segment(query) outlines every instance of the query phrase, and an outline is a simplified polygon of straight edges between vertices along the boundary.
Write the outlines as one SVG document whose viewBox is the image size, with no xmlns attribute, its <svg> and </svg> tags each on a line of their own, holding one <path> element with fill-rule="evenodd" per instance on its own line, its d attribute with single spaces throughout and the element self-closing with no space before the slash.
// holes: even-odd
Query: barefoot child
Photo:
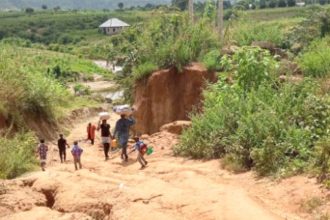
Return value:
<svg viewBox="0 0 330 220">
<path fill-rule="evenodd" d="M 75 141 L 72 149 L 71 152 L 73 156 L 74 160 L 75 169 L 78 170 L 78 166 L 79 164 L 79 169 L 82 169 L 81 158 L 82 152 L 83 154 L 83 149 L 78 146 L 78 142 L 76 141 Z"/>
<path fill-rule="evenodd" d="M 135 137 L 134 139 L 136 143 L 135 142 L 134 149 L 133 148 L 132 152 L 134 151 L 138 151 L 137 161 L 138 159 L 138 161 L 141 165 L 141 169 L 142 169 L 146 168 L 144 167 L 149 163 L 145 160 L 144 155 L 146 152 L 147 148 L 146 144 L 145 144 L 141 141 L 140 141 L 139 137 Z"/>
<path fill-rule="evenodd" d="M 44 170 L 45 172 L 45 167 L 47 158 L 48 146 L 46 145 L 44 140 L 42 139 L 41 138 L 40 143 L 38 146 L 37 153 L 39 154 L 40 160 L 40 164 L 43 172 Z"/>
</svg>

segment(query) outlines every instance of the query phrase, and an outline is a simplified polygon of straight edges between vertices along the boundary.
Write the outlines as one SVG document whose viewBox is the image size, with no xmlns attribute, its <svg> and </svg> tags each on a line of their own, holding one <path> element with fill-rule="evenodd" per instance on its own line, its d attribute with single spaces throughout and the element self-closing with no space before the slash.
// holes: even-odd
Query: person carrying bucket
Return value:
<svg viewBox="0 0 330 220">
<path fill-rule="evenodd" d="M 141 164 L 141 168 L 139 169 L 144 169 L 148 163 L 145 159 L 144 156 L 147 151 L 147 145 L 145 144 L 141 141 L 140 142 L 140 138 L 136 136 L 135 138 L 134 136 L 135 145 L 133 147 L 134 149 L 130 152 L 136 151 L 138 152 L 137 161 Z"/>
</svg>

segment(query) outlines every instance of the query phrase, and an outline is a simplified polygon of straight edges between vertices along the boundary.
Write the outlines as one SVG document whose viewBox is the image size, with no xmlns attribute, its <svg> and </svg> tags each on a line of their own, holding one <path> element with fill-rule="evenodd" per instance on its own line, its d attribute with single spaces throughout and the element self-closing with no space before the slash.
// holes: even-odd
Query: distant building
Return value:
<svg viewBox="0 0 330 220">
<path fill-rule="evenodd" d="M 304 1 L 297 1 L 296 4 L 296 6 L 300 7 L 304 7 L 306 5 Z"/>
<path fill-rule="evenodd" d="M 111 18 L 113 19 L 110 19 L 99 26 L 100 30 L 105 34 L 110 35 L 118 34 L 119 33 L 124 29 L 130 26 L 130 25 L 116 18 Z"/>
</svg>

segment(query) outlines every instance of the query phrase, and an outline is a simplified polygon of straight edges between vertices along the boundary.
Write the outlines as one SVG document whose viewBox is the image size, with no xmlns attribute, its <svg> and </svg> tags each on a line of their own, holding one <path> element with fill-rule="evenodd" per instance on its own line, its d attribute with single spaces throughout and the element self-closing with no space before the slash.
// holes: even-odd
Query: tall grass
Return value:
<svg viewBox="0 0 330 220">
<path fill-rule="evenodd" d="M 330 74 L 330 37 L 327 37 L 323 39 L 318 39 L 314 40 L 311 44 L 301 55 L 298 59 L 298 62 L 300 66 L 304 72 L 304 75 L 308 76 L 317 77 L 328 77 Z"/>
<path fill-rule="evenodd" d="M 314 147 L 317 140 L 328 135 L 330 122 L 330 96 L 318 97 L 318 85 L 307 79 L 300 84 L 284 83 L 280 84 L 276 79 L 276 62 L 266 53 L 262 53 L 250 48 L 244 48 L 232 57 L 223 59 L 224 68 L 234 80 L 233 84 L 227 84 L 222 76 L 217 83 L 209 86 L 204 95 L 205 99 L 203 112 L 191 115 L 192 127 L 183 133 L 180 144 L 175 148 L 175 152 L 180 155 L 196 158 L 214 158 L 225 157 L 224 164 L 238 170 L 254 168 L 261 175 L 268 175 L 272 174 L 285 175 L 304 171 L 313 158 Z"/>
<path fill-rule="evenodd" d="M 36 166 L 35 151 L 36 153 L 36 139 L 32 133 L 27 133 L 23 134 L 18 134 L 11 138 L 0 137 L 0 179 L 9 179 L 14 178 L 22 174 L 35 168 Z"/>
</svg>

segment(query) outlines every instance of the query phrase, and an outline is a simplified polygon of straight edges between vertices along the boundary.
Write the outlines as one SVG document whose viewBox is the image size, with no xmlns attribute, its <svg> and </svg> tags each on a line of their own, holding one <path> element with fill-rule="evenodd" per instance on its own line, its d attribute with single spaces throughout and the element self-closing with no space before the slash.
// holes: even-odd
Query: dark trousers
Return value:
<svg viewBox="0 0 330 220">
<path fill-rule="evenodd" d="M 66 148 L 65 147 L 63 148 L 59 148 L 59 154 L 61 161 L 62 162 L 66 161 Z"/>
<path fill-rule="evenodd" d="M 128 160 L 127 149 L 127 143 L 126 143 L 121 146 L 122 148 L 121 158 L 126 161 Z"/>
<path fill-rule="evenodd" d="M 108 152 L 109 154 L 110 144 L 109 143 L 105 143 L 103 144 L 104 146 L 104 153 L 107 160 L 109 157 Z"/>
<path fill-rule="evenodd" d="M 89 139 L 91 140 L 91 144 L 94 145 L 94 139 Z"/>
</svg>

